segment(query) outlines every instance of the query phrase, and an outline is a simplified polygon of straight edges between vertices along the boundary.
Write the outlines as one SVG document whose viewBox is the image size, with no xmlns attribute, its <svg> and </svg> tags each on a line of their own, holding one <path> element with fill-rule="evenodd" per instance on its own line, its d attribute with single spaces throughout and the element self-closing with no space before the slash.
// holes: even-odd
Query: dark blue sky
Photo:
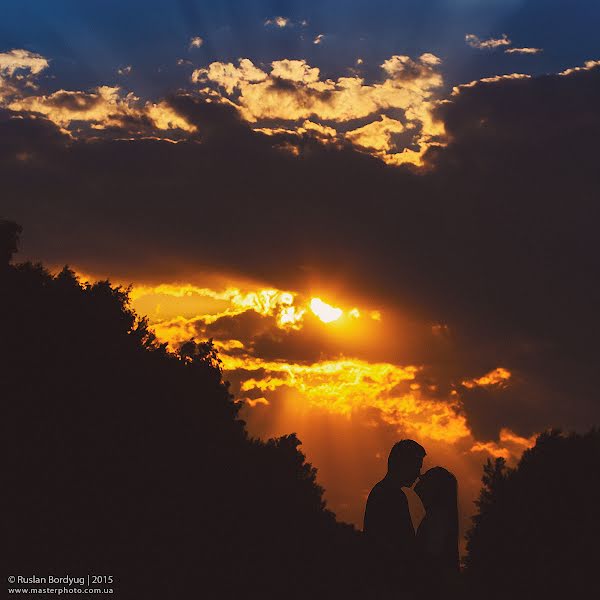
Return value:
<svg viewBox="0 0 600 600">
<path fill-rule="evenodd" d="M 189 59 L 195 68 L 216 60 L 231 61 L 244 56 L 260 64 L 283 58 L 303 58 L 329 76 L 340 76 L 361 56 L 366 73 L 377 77 L 379 64 L 393 54 L 417 55 L 430 51 L 444 60 L 443 73 L 449 85 L 487 76 L 513 72 L 537 73 L 553 72 L 600 57 L 600 1 L 591 0 L 219 0 L 4 0 L 0 25 L 0 52 L 19 47 L 40 53 L 52 61 L 43 84 L 45 88 L 85 89 L 101 84 L 119 83 L 141 95 L 156 97 L 178 87 L 188 86 L 192 65 L 176 66 L 177 58 Z M 466 45 L 463 37 L 470 32 L 483 39 L 507 34 L 515 46 L 541 47 L 545 51 L 536 55 L 504 54 L 503 49 L 479 50 Z M 264 27 L 265 19 L 279 15 L 290 18 L 294 25 L 286 28 Z M 133 65 L 126 84 L 115 70 L 125 65 Z M 200 35 L 205 41 L 201 48 L 189 50 L 189 39 Z M 326 36 L 320 45 L 312 44 L 317 34 Z"/>
</svg>

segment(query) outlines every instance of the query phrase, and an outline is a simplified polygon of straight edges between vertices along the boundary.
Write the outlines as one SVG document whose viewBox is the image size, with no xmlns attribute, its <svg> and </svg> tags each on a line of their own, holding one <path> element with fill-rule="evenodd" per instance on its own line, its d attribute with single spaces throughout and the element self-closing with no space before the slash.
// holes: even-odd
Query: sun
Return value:
<svg viewBox="0 0 600 600">
<path fill-rule="evenodd" d="M 320 298 L 316 297 L 310 301 L 310 307 L 312 311 L 319 319 L 325 323 L 329 323 L 337 320 L 341 317 L 343 313 L 342 309 L 334 307 L 324 302 Z"/>
</svg>

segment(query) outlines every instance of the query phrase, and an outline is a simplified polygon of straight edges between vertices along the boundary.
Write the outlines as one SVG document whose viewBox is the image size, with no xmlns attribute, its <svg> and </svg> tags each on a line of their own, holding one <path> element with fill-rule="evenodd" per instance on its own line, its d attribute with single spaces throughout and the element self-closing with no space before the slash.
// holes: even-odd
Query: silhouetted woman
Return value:
<svg viewBox="0 0 600 600">
<path fill-rule="evenodd" d="M 426 511 L 426 515 L 420 524 L 416 533 L 417 544 L 423 560 L 423 596 L 428 597 L 447 597 L 452 594 L 456 587 L 459 571 L 458 538 L 457 480 L 450 472 L 441 467 L 434 467 L 421 476 L 414 489 L 420 498 Z"/>
</svg>

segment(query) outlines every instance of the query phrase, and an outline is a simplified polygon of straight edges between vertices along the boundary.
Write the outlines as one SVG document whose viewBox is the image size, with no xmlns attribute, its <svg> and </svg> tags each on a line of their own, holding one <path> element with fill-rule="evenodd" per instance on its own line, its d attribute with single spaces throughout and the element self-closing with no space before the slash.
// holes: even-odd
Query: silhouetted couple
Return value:
<svg viewBox="0 0 600 600">
<path fill-rule="evenodd" d="M 420 475 L 425 453 L 424 448 L 413 440 L 402 440 L 394 445 L 389 455 L 387 475 L 374 486 L 368 497 L 364 519 L 364 531 L 368 554 L 369 587 L 372 599 L 405 598 L 432 598 L 447 597 L 454 586 L 459 569 L 458 552 L 457 482 L 455 477 L 443 467 L 435 467 Z M 426 514 L 415 534 L 409 510 L 407 498 L 402 488 L 411 486 L 419 479 L 414 489 L 422 501 Z"/>
</svg>

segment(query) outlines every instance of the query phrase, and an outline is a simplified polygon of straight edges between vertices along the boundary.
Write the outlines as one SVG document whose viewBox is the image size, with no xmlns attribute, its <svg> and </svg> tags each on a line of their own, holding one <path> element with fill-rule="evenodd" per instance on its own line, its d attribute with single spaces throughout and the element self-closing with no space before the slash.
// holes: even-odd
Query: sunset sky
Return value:
<svg viewBox="0 0 600 600">
<path fill-rule="evenodd" d="M 388 449 L 401 437 L 413 437 L 427 448 L 425 468 L 440 464 L 458 475 L 463 530 L 468 524 L 486 458 L 503 455 L 512 464 L 548 426 L 582 430 L 600 421 L 597 377 L 600 299 L 598 226 L 600 194 L 597 141 L 600 130 L 600 3 L 588 0 L 463 0 L 147 1 L 4 0 L 0 28 L 0 215 L 24 225 L 18 260 L 40 260 L 54 270 L 67 263 L 85 280 L 103 278 L 132 287 L 132 305 L 175 350 L 181 341 L 213 338 L 251 434 L 264 438 L 296 431 L 338 518 L 361 526 L 365 499 L 371 486 L 384 475 Z"/>
</svg>

